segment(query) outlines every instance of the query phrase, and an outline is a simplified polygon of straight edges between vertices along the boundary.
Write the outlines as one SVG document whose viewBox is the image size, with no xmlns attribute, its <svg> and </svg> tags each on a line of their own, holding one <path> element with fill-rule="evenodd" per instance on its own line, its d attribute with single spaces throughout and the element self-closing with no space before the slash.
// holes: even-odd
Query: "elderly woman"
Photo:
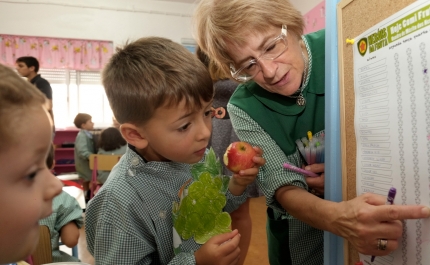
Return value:
<svg viewBox="0 0 430 265">
<path fill-rule="evenodd" d="M 282 167 L 283 163 L 287 162 L 301 168 L 305 163 L 296 146 L 295 141 L 305 136 L 309 130 L 318 136 L 324 134 L 325 61 L 325 31 L 319 31 L 302 37 L 304 25 L 301 14 L 286 0 L 201 0 L 195 12 L 196 39 L 199 46 L 226 73 L 243 84 L 237 88 L 228 105 L 228 111 L 235 130 L 240 139 L 262 148 L 267 162 L 258 175 L 258 184 L 265 195 L 268 207 L 267 235 L 269 246 L 269 259 L 271 264 L 288 264 L 323 265 L 323 229 L 346 238 L 361 253 L 371 255 L 386 255 L 398 247 L 398 240 L 402 233 L 402 224 L 400 220 L 410 218 L 424 218 L 429 216 L 429 208 L 422 206 L 386 206 L 384 197 L 373 194 L 364 194 L 352 200 L 338 203 L 324 200 L 324 164 L 307 165 L 307 169 L 320 174 L 320 178 L 309 178 Z"/>
</svg>

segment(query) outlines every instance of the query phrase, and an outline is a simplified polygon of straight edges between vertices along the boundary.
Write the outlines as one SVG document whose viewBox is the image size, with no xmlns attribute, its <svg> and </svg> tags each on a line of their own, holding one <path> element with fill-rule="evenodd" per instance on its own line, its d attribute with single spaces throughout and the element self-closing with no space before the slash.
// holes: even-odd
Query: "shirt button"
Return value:
<svg viewBox="0 0 430 265">
<path fill-rule="evenodd" d="M 128 175 L 132 177 L 136 176 L 135 175 L 135 170 L 131 169 L 128 169 Z"/>
<path fill-rule="evenodd" d="M 159 212 L 159 216 L 161 219 L 165 219 L 166 217 L 166 211 L 164 210 Z"/>
<path fill-rule="evenodd" d="M 133 166 L 137 166 L 139 163 L 139 158 L 138 157 L 134 157 L 131 159 L 131 163 Z"/>
</svg>

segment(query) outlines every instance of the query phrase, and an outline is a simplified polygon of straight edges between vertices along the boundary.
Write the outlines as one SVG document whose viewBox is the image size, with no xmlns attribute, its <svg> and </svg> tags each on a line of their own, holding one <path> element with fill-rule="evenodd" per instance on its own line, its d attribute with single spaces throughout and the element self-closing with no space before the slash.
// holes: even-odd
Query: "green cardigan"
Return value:
<svg viewBox="0 0 430 265">
<path fill-rule="evenodd" d="M 268 209 L 267 233 L 269 246 L 269 260 L 272 265 L 282 264 L 305 265 L 323 265 L 323 232 L 304 223 L 290 215 L 276 199 L 275 193 L 281 186 L 292 185 L 308 189 L 304 176 L 300 174 L 284 169 L 281 164 L 288 162 L 300 167 L 304 162 L 296 146 L 295 140 L 307 136 L 308 130 L 317 135 L 324 133 L 325 89 L 325 30 L 317 32 L 304 36 L 310 60 L 310 73 L 303 92 L 306 102 L 306 106 L 298 106 L 295 99 L 268 92 L 252 81 L 241 85 L 237 88 L 228 105 L 228 109 L 233 126 L 239 138 L 263 149 L 266 163 L 260 170 L 257 180 L 257 184 L 265 196 Z"/>
<path fill-rule="evenodd" d="M 80 130 L 76 137 L 75 144 L 75 149 L 74 153 L 75 161 L 75 167 L 79 177 L 87 181 L 91 181 L 92 172 L 89 166 L 89 156 L 95 152 L 93 140 L 89 137 L 84 130 Z"/>
</svg>

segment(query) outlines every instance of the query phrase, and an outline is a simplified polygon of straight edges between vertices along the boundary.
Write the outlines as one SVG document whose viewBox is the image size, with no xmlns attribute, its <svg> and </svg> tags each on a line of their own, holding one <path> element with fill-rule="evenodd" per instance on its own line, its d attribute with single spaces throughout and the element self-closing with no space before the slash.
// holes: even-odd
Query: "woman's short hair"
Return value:
<svg viewBox="0 0 430 265">
<path fill-rule="evenodd" d="M 109 128 L 104 129 L 101 133 L 99 137 L 99 148 L 101 148 L 105 151 L 111 151 L 119 148 L 122 146 L 126 145 L 126 142 L 117 128 L 113 127 L 109 127 Z"/>
<path fill-rule="evenodd" d="M 229 64 L 233 62 L 228 53 L 227 46 L 233 43 L 238 45 L 242 45 L 246 42 L 248 35 L 257 32 L 261 33 L 267 31 L 267 26 L 275 26 L 281 28 L 282 25 L 287 25 L 288 30 L 288 34 L 294 34 L 298 37 L 303 34 L 304 23 L 302 14 L 287 0 L 200 0 L 194 13 L 193 19 L 195 40 L 202 49 L 226 75 L 230 76 Z"/>
</svg>

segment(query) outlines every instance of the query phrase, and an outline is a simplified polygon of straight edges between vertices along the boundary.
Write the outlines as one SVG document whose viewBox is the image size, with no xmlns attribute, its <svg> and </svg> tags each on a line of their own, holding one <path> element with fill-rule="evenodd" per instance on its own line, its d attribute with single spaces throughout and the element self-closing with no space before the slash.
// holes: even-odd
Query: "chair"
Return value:
<svg viewBox="0 0 430 265">
<path fill-rule="evenodd" d="M 92 198 L 98 190 L 102 185 L 102 184 L 97 181 L 97 170 L 111 171 L 112 169 L 117 163 L 121 157 L 121 155 L 109 155 L 95 154 L 91 154 L 89 158 L 89 166 L 92 171 L 92 175 L 90 193 L 90 198 Z"/>
<path fill-rule="evenodd" d="M 52 255 L 51 238 L 50 231 L 48 227 L 44 225 L 40 225 L 39 228 L 39 241 L 35 251 L 34 252 L 31 256 L 31 261 L 33 265 L 39 265 L 48 263 L 52 263 Z"/>
</svg>

